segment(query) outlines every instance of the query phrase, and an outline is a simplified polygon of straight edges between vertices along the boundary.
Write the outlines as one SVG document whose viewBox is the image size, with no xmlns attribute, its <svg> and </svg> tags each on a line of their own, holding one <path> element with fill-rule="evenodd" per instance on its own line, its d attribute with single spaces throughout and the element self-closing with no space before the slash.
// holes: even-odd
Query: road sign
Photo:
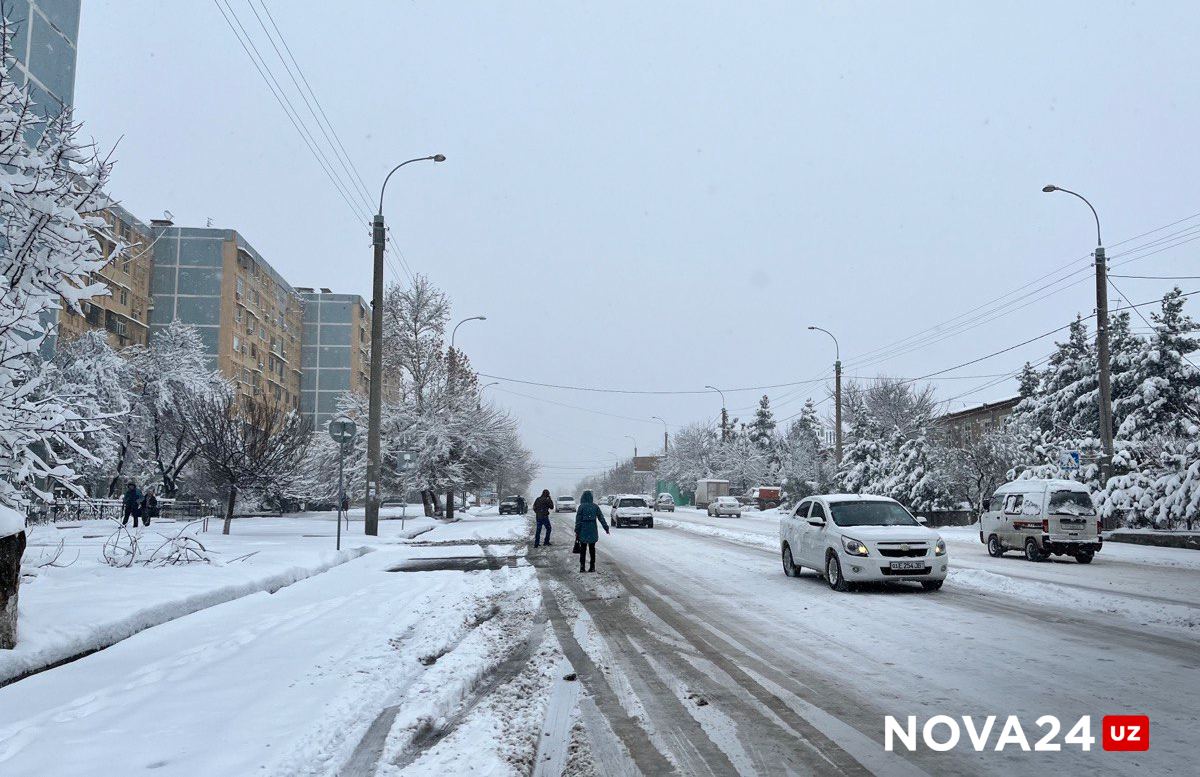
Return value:
<svg viewBox="0 0 1200 777">
<path fill-rule="evenodd" d="M 1076 450 L 1070 450 L 1060 452 L 1060 465 L 1063 469 L 1072 470 L 1076 470 L 1080 468 L 1081 460 L 1080 452 Z"/>
<path fill-rule="evenodd" d="M 330 435 L 333 440 L 343 446 L 353 441 L 356 434 L 356 425 L 353 420 L 345 416 L 340 416 L 329 422 L 328 429 Z"/>
</svg>

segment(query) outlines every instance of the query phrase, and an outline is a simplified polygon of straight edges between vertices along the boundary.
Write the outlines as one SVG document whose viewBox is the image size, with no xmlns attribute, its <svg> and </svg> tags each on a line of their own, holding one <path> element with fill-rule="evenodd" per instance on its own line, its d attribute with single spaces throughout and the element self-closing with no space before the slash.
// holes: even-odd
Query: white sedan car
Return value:
<svg viewBox="0 0 1200 777">
<path fill-rule="evenodd" d="M 861 582 L 918 581 L 927 592 L 940 589 L 947 574 L 948 556 L 945 542 L 937 532 L 927 528 L 897 501 L 885 497 L 850 494 L 834 494 L 807 497 L 780 521 L 781 554 L 785 574 L 793 578 L 805 567 L 817 570 L 835 591 L 847 591 Z"/>
<path fill-rule="evenodd" d="M 707 514 L 712 517 L 719 517 L 723 516 L 740 517 L 742 512 L 742 507 L 735 497 L 729 496 L 721 496 L 716 498 L 707 506 Z"/>
<path fill-rule="evenodd" d="M 555 513 L 564 512 L 575 512 L 577 508 L 576 500 L 573 496 L 565 495 L 561 495 L 556 498 L 555 503 Z"/>
</svg>

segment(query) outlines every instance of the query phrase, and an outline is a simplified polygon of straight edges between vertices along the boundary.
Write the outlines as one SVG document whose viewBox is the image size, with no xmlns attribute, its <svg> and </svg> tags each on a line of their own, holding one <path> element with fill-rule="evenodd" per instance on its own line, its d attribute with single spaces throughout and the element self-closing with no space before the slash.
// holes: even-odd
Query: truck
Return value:
<svg viewBox="0 0 1200 777">
<path fill-rule="evenodd" d="M 709 479 L 697 480 L 695 495 L 695 506 L 702 509 L 707 509 L 708 505 L 719 496 L 729 496 L 730 484 L 728 480 Z"/>
<path fill-rule="evenodd" d="M 759 486 L 750 490 L 749 495 L 759 510 L 766 510 L 778 507 L 781 501 L 781 488 L 777 486 Z"/>
</svg>

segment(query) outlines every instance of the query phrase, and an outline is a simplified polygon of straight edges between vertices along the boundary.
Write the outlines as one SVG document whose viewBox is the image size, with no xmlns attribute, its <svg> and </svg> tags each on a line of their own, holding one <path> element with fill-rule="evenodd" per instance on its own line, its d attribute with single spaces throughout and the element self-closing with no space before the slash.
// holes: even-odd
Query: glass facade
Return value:
<svg viewBox="0 0 1200 777">
<path fill-rule="evenodd" d="M 359 295 L 335 294 L 325 290 L 317 291 L 300 289 L 301 295 L 305 301 L 302 352 L 301 412 L 308 416 L 315 428 L 321 428 L 336 414 L 341 396 L 350 391 L 366 394 L 368 385 L 366 377 L 367 355 L 366 327 L 369 320 L 369 306 Z"/>
<path fill-rule="evenodd" d="M 14 36 L 12 46 L 20 74 L 28 83 L 31 95 L 44 115 L 57 115 L 63 107 L 72 107 L 75 84 L 76 56 L 81 4 L 81 0 L 6 0 L 5 7 L 9 20 L 14 24 Z"/>
</svg>

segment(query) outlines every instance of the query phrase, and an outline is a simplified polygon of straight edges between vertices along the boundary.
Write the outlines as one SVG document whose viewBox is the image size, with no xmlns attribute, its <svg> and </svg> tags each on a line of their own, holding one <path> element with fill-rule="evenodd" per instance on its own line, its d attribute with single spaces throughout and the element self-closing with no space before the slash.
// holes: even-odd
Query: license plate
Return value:
<svg viewBox="0 0 1200 777">
<path fill-rule="evenodd" d="M 924 568 L 925 564 L 923 561 L 893 561 L 889 563 L 892 570 L 919 570 Z"/>
</svg>

